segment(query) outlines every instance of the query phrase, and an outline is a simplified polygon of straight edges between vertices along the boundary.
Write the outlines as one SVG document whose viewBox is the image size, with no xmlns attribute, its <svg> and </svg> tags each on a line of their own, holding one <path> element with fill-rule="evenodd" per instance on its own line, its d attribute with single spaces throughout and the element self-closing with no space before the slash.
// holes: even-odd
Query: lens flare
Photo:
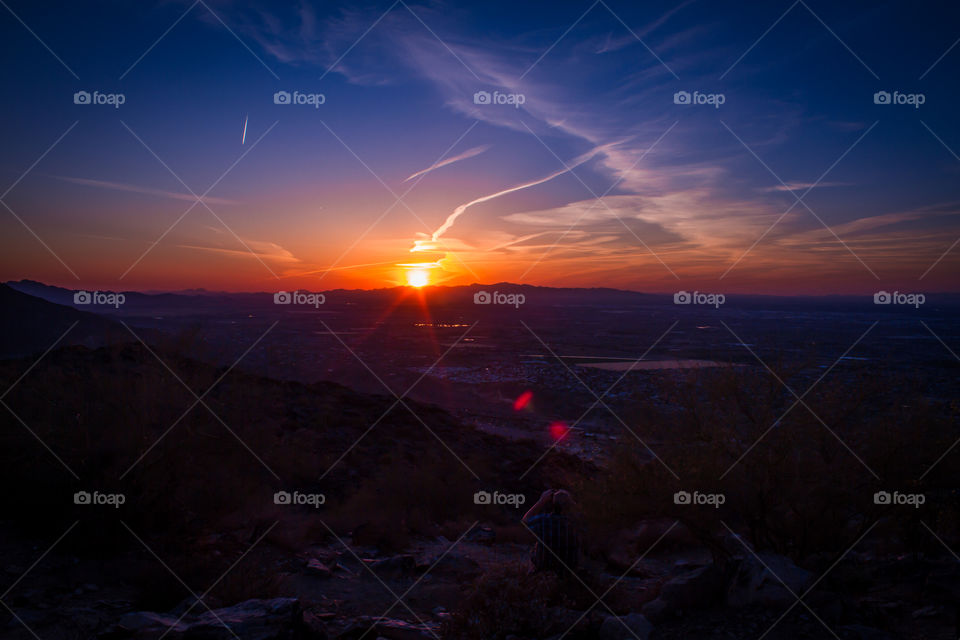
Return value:
<svg viewBox="0 0 960 640">
<path fill-rule="evenodd" d="M 564 422 L 558 421 L 552 423 L 549 428 L 550 434 L 555 440 L 560 441 L 566 438 L 570 432 L 570 428 Z"/>
<path fill-rule="evenodd" d="M 513 407 L 516 412 L 522 410 L 528 406 L 533 397 L 533 392 L 529 390 L 525 390 L 514 402 Z"/>
</svg>

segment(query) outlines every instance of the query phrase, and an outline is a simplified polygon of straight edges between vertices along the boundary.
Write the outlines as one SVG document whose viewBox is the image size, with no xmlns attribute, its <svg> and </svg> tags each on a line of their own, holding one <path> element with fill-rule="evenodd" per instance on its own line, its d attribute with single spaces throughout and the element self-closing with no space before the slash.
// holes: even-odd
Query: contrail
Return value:
<svg viewBox="0 0 960 640">
<path fill-rule="evenodd" d="M 450 214 L 446 220 L 432 235 L 431 241 L 436 242 L 440 236 L 452 227 L 457 218 L 465 212 L 471 206 L 491 200 L 507 194 L 538 185 L 549 181 L 568 172 L 589 160 L 604 149 L 604 147 L 596 147 L 590 151 L 577 157 L 562 169 L 542 178 L 481 197 L 459 206 Z"/>
<path fill-rule="evenodd" d="M 242 137 L 242 144 L 245 144 L 245 138 L 247 130 L 247 127 L 249 115 L 247 114 L 244 125 Z"/>
<path fill-rule="evenodd" d="M 403 181 L 405 182 L 447 165 L 466 159 L 473 157 L 482 153 L 489 149 L 492 145 L 484 145 L 472 148 L 456 156 L 442 160 L 430 166 L 411 175 Z"/>
</svg>

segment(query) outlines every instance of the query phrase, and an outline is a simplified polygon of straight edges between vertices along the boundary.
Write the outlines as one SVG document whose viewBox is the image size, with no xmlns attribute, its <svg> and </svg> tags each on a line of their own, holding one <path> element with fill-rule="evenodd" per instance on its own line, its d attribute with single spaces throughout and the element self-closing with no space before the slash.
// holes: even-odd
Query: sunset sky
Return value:
<svg viewBox="0 0 960 640">
<path fill-rule="evenodd" d="M 430 283 L 515 282 L 555 286 L 607 286 L 644 291 L 702 290 L 783 294 L 862 293 L 883 289 L 956 292 L 960 267 L 960 89 L 960 6 L 950 3 L 780 1 L 763 3 L 637 2 L 332 3 L 162 2 L 83 2 L 52 12 L 31 1 L 8 0 L 0 10 L 4 94 L 0 162 L 1 279 L 29 278 L 73 288 L 246 290 L 372 288 L 406 284 L 407 271 L 427 272 Z M 77 92 L 122 95 L 123 104 L 75 104 Z M 319 102 L 323 104 L 275 104 L 277 91 Z M 881 90 L 904 104 L 875 104 Z M 678 95 L 722 104 L 677 104 Z"/>
</svg>

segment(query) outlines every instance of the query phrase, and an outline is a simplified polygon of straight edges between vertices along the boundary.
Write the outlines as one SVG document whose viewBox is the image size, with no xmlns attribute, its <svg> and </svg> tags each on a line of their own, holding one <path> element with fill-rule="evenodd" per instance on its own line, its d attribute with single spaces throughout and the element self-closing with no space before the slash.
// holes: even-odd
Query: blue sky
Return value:
<svg viewBox="0 0 960 640">
<path fill-rule="evenodd" d="M 268 289 L 278 283 L 309 288 L 402 284 L 404 264 L 421 264 L 437 283 L 509 281 L 665 291 L 688 288 L 774 293 L 842 293 L 891 288 L 956 290 L 960 132 L 957 122 L 960 11 L 952 4 L 870 3 L 499 3 L 262 4 L 208 1 L 194 2 L 65 4 L 55 9 L 13 0 L 0 14 L 4 58 L 4 147 L 0 161 L 5 197 L 3 276 L 98 287 Z M 77 91 L 123 95 L 123 105 L 73 103 Z M 277 91 L 323 96 L 323 104 L 274 104 Z M 477 92 L 503 96 L 504 104 L 477 104 Z M 874 94 L 883 90 L 906 104 L 876 104 Z M 707 104 L 683 104 L 684 91 Z M 203 205 L 194 198 L 216 183 Z"/>
</svg>

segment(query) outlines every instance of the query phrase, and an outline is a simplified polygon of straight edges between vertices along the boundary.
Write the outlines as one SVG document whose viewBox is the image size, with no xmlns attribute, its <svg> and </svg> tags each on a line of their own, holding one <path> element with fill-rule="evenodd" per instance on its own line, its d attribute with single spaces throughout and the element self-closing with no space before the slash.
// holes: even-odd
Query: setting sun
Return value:
<svg viewBox="0 0 960 640">
<path fill-rule="evenodd" d="M 422 269 L 412 269 L 407 272 L 406 276 L 408 285 L 417 288 L 425 286 L 429 283 L 429 275 L 427 271 Z"/>
</svg>

